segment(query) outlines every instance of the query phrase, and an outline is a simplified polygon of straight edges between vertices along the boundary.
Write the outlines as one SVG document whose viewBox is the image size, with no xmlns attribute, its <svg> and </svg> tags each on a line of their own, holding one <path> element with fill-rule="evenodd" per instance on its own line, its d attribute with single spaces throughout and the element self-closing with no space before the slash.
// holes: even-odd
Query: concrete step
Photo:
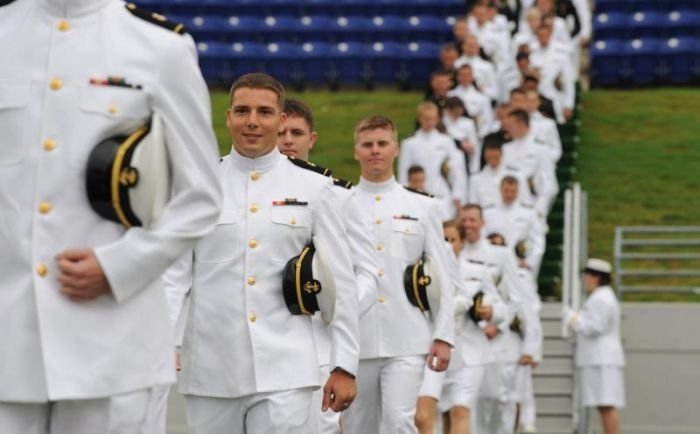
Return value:
<svg viewBox="0 0 700 434">
<path fill-rule="evenodd" d="M 560 433 L 573 434 L 573 420 L 571 414 L 551 413 L 553 414 L 541 413 L 538 412 L 536 425 L 538 430 L 538 434 L 547 433 Z"/>
<path fill-rule="evenodd" d="M 545 353 L 541 364 L 535 369 L 534 373 L 535 375 L 560 374 L 573 374 L 574 370 L 573 361 L 573 357 L 548 357 Z"/>
<path fill-rule="evenodd" d="M 573 400 L 570 395 L 560 394 L 548 394 L 545 396 L 536 395 L 536 403 L 538 412 L 565 413 L 571 413 L 573 408 Z"/>
<path fill-rule="evenodd" d="M 533 384 L 536 396 L 545 395 L 571 393 L 574 380 L 572 376 L 535 376 L 533 379 Z"/>
<path fill-rule="evenodd" d="M 557 338 L 561 339 L 562 326 L 561 325 L 561 320 L 548 318 L 541 319 L 543 337 L 553 339 Z"/>
<path fill-rule="evenodd" d="M 554 338 L 549 338 L 545 337 L 543 344 L 543 353 L 545 357 L 568 355 L 569 356 L 573 355 L 574 349 L 573 342 L 568 340 L 561 339 L 560 337 Z"/>
<path fill-rule="evenodd" d="M 542 308 L 540 314 L 541 317 L 554 317 L 559 318 L 561 313 L 562 304 L 559 302 L 546 302 L 542 304 Z"/>
</svg>

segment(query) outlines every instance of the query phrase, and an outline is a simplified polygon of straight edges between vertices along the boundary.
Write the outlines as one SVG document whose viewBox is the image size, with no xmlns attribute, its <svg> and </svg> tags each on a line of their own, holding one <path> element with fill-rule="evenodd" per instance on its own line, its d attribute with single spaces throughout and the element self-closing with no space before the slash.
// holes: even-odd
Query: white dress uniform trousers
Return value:
<svg viewBox="0 0 700 434">
<path fill-rule="evenodd" d="M 138 18 L 121 1 L 93 0 L 36 1 L 19 0 L 0 8 L 0 36 L 11 43 L 1 44 L 0 87 L 0 242 L 7 254 L 0 255 L 0 333 L 4 338 L 0 361 L 0 402 L 42 404 L 35 414 L 50 417 L 51 422 L 37 421 L 52 431 L 61 429 L 80 433 L 79 413 L 107 414 L 113 398 L 116 424 L 123 400 L 115 397 L 137 392 L 146 395 L 151 387 L 175 381 L 171 333 L 164 294 L 159 278 L 167 267 L 213 228 L 220 211 L 221 192 L 214 174 L 218 153 L 211 125 L 210 104 L 207 89 L 198 67 L 195 47 L 191 38 Z M 98 216 L 90 207 L 85 191 L 86 161 L 95 144 L 109 137 L 129 133 L 146 123 L 155 111 L 163 118 L 173 186 L 171 200 L 151 229 L 125 228 Z M 75 303 L 60 294 L 55 256 L 67 248 L 93 248 L 113 293 L 87 302 Z M 134 87 L 91 84 L 91 79 L 105 80 L 111 76 L 121 77 Z M 23 413 L 19 411 L 3 412 L 3 416 Z"/>
<path fill-rule="evenodd" d="M 398 179 L 401 184 L 407 184 L 408 178 L 408 169 L 412 166 L 421 166 L 425 172 L 425 190 L 437 198 L 441 205 L 441 220 L 445 221 L 453 219 L 458 211 L 454 208 L 453 200 L 465 201 L 467 194 L 467 182 L 465 164 L 462 152 L 458 150 L 454 141 L 449 135 L 443 134 L 435 130 L 428 131 L 418 130 L 414 135 L 402 141 L 401 146 L 398 167 Z"/>
<path fill-rule="evenodd" d="M 358 399 L 342 416 L 343 431 L 348 434 L 383 433 L 416 433 L 414 422 L 416 399 L 421 382 L 426 355 L 433 341 L 440 340 L 453 345 L 454 328 L 451 277 L 444 275 L 439 278 L 449 286 L 442 289 L 440 302 L 432 326 L 427 317 L 409 302 L 404 290 L 403 277 L 406 267 L 418 261 L 424 252 L 441 264 L 447 264 L 447 254 L 444 244 L 436 201 L 426 196 L 408 191 L 393 178 L 381 183 L 373 183 L 362 179 L 355 190 L 360 206 L 373 227 L 372 235 L 377 253 L 379 283 L 377 303 L 369 310 L 360 323 L 361 341 L 361 358 L 358 376 Z M 443 266 L 443 274 L 449 270 Z"/>
<path fill-rule="evenodd" d="M 289 313 L 282 295 L 282 271 L 288 260 L 297 255 L 314 235 L 324 244 L 336 286 L 335 314 L 329 326 L 331 338 L 329 369 L 339 367 L 356 375 L 359 344 L 357 336 L 357 294 L 345 231 L 336 208 L 336 199 L 330 179 L 294 165 L 275 148 L 268 154 L 254 159 L 244 157 L 235 151 L 223 159 L 218 171 L 224 192 L 224 210 L 213 233 L 199 242 L 194 250 L 189 269 L 192 277 L 169 279 L 168 291 L 184 293 L 190 290 L 186 285 L 191 282 L 190 303 L 182 349 L 181 393 L 185 394 L 190 409 L 206 407 L 209 398 L 227 398 L 233 407 L 245 409 L 239 412 L 222 410 L 221 417 L 228 418 L 227 429 L 242 433 L 283 432 L 303 432 L 308 418 L 312 388 L 320 386 L 319 366 L 310 317 Z M 304 400 L 302 424 L 297 425 L 298 418 L 290 418 L 286 429 L 279 428 L 280 420 L 271 421 L 255 416 L 257 405 L 272 406 L 270 411 L 276 411 L 276 406 L 295 406 L 286 399 Z M 189 420 L 192 432 L 219 432 L 216 427 L 209 429 Z M 298 394 L 292 392 L 309 389 L 307 393 Z"/>
<path fill-rule="evenodd" d="M 612 406 L 620 408 L 625 406 L 625 395 L 623 373 L 625 362 L 620 336 L 620 306 L 615 294 L 610 286 L 603 286 L 596 289 L 589 295 L 580 312 L 567 312 L 564 319 L 576 333 L 577 343 L 575 359 L 577 367 L 580 371 L 582 405 L 587 406 Z"/>
</svg>

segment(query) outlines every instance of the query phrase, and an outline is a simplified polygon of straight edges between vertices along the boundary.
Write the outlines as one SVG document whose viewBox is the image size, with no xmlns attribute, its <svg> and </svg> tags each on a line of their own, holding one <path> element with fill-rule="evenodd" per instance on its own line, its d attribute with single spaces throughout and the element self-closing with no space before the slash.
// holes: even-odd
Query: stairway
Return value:
<svg viewBox="0 0 700 434">
<path fill-rule="evenodd" d="M 533 379 L 537 410 L 537 434 L 572 434 L 574 430 L 574 419 L 573 414 L 574 400 L 574 365 L 573 358 L 574 348 L 573 341 L 561 338 L 561 322 L 560 317 L 561 303 L 555 302 L 543 303 L 541 315 L 544 339 L 543 352 L 543 360 L 540 366 L 533 371 Z"/>
</svg>

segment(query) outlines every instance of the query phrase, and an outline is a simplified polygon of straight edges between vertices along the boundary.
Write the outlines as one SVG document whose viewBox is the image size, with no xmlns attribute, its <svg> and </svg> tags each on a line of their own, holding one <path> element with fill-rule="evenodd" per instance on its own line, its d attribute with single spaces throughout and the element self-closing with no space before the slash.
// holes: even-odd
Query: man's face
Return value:
<svg viewBox="0 0 700 434">
<path fill-rule="evenodd" d="M 484 157 L 486 162 L 488 166 L 495 169 L 500 165 L 502 157 L 502 153 L 501 149 L 493 148 L 486 148 L 484 152 Z"/>
<path fill-rule="evenodd" d="M 503 129 L 512 137 L 518 139 L 526 135 L 527 135 L 528 130 L 527 126 L 517 119 L 511 116 L 508 116 L 506 121 L 503 125 Z"/>
<path fill-rule="evenodd" d="M 536 34 L 539 42 L 542 47 L 547 47 L 550 40 L 551 32 L 551 28 L 548 26 L 544 25 L 539 27 Z"/>
<path fill-rule="evenodd" d="M 408 178 L 408 187 L 418 190 L 423 191 L 425 190 L 425 172 L 417 172 L 412 174 Z"/>
<path fill-rule="evenodd" d="M 479 44 L 476 38 L 470 35 L 465 41 L 463 45 L 463 49 L 466 55 L 471 57 L 474 56 L 478 56 L 479 52 Z"/>
<path fill-rule="evenodd" d="M 465 230 L 466 236 L 466 240 L 471 243 L 478 241 L 481 237 L 481 232 L 484 222 L 479 210 L 470 208 L 470 209 L 460 211 L 460 222 Z"/>
<path fill-rule="evenodd" d="M 526 110 L 531 113 L 537 111 L 539 107 L 539 95 L 537 91 L 529 90 L 526 94 L 525 102 L 526 104 Z"/>
<path fill-rule="evenodd" d="M 453 26 L 453 33 L 455 41 L 463 41 L 466 37 L 468 33 L 468 28 L 466 20 L 457 20 Z"/>
<path fill-rule="evenodd" d="M 445 48 L 441 50 L 440 57 L 441 64 L 444 69 L 451 70 L 453 69 L 454 62 L 458 59 L 458 51 L 454 48 Z"/>
<path fill-rule="evenodd" d="M 488 19 L 489 15 L 488 8 L 484 5 L 479 5 L 473 8 L 473 15 L 477 21 L 480 25 L 485 23 Z"/>
<path fill-rule="evenodd" d="M 437 109 L 433 107 L 421 109 L 417 119 L 421 129 L 425 131 L 430 131 L 434 129 L 438 126 L 439 122 L 439 114 Z"/>
<path fill-rule="evenodd" d="M 551 0 L 536 0 L 536 6 L 543 14 L 547 14 L 553 11 L 554 7 L 553 1 Z"/>
<path fill-rule="evenodd" d="M 458 230 L 453 227 L 447 227 L 443 228 L 445 240 L 451 244 L 455 255 L 458 255 L 462 249 L 463 244 Z"/>
<path fill-rule="evenodd" d="M 524 109 L 526 105 L 525 99 L 525 95 L 521 93 L 515 93 L 511 94 L 510 106 L 514 109 Z"/>
<path fill-rule="evenodd" d="M 433 91 L 436 96 L 442 97 L 446 96 L 449 90 L 451 85 L 451 81 L 449 76 L 445 75 L 438 75 L 433 77 L 431 81 L 431 87 Z"/>
<path fill-rule="evenodd" d="M 399 152 L 399 147 L 392 131 L 388 129 L 380 128 L 367 130 L 358 133 L 354 149 L 354 154 L 355 158 L 360 164 L 363 177 L 370 180 L 375 179 L 386 179 L 390 178 L 393 171 L 393 163 Z"/>
<path fill-rule="evenodd" d="M 464 115 L 464 110 L 459 107 L 451 107 L 447 108 L 447 106 L 444 110 L 444 113 L 450 118 L 454 120 L 458 119 L 459 118 Z"/>
<path fill-rule="evenodd" d="M 310 131 L 310 127 L 306 120 L 302 117 L 292 116 L 287 118 L 286 124 L 279 132 L 277 138 L 277 146 L 282 154 L 308 161 L 309 152 L 313 147 L 317 138 L 317 133 L 314 131 Z"/>
<path fill-rule="evenodd" d="M 286 116 L 279 108 L 279 98 L 275 92 L 265 89 L 241 88 L 234 92 L 231 106 L 227 112 L 226 124 L 229 129 L 235 150 L 241 155 L 252 158 L 267 154 L 275 148 L 277 136 L 280 129 L 284 127 Z"/>
<path fill-rule="evenodd" d="M 460 68 L 457 75 L 457 79 L 460 86 L 471 86 L 473 83 L 473 76 L 471 68 Z"/>
<path fill-rule="evenodd" d="M 509 183 L 502 183 L 501 188 L 502 200 L 504 204 L 509 205 L 513 203 L 516 199 L 518 194 L 518 183 L 513 183 L 507 182 Z"/>
</svg>

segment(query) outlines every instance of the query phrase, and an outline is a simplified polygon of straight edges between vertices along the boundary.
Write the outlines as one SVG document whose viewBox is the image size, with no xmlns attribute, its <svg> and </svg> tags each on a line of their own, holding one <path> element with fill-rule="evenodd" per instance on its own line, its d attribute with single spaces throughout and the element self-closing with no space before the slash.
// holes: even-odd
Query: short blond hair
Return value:
<svg viewBox="0 0 700 434">
<path fill-rule="evenodd" d="M 439 107 L 432 101 L 424 101 L 420 103 L 419 103 L 417 107 L 416 114 L 419 115 L 425 111 L 429 110 L 436 111 L 439 115 Z"/>
<path fill-rule="evenodd" d="M 232 105 L 234 95 L 237 90 L 242 88 L 259 89 L 269 90 L 275 93 L 278 98 L 278 106 L 281 112 L 284 109 L 286 94 L 284 86 L 277 80 L 273 77 L 265 73 L 249 73 L 238 78 L 232 85 L 230 89 L 230 96 L 229 106 Z"/>
<path fill-rule="evenodd" d="M 392 137 L 398 144 L 398 131 L 393 121 L 385 116 L 375 115 L 363 119 L 357 124 L 354 130 L 354 141 L 356 144 L 360 132 L 379 129 L 384 129 L 389 131 L 392 133 Z"/>
</svg>

